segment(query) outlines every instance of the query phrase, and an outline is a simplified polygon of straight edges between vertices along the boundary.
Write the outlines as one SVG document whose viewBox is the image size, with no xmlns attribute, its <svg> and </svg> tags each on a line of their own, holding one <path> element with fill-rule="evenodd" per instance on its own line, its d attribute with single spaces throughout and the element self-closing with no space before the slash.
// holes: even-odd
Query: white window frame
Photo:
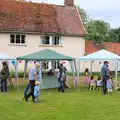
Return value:
<svg viewBox="0 0 120 120">
<path fill-rule="evenodd" d="M 47 35 L 44 35 L 40 36 L 40 45 L 49 45 L 47 46 L 51 45 L 51 36 Z M 43 40 L 44 42 L 44 37 L 47 37 L 45 36 L 49 36 L 49 44 L 44 44 L 44 43 Z"/>
<path fill-rule="evenodd" d="M 40 38 L 40 45 L 47 46 L 62 46 L 62 36 L 58 36 L 56 35 L 52 36 L 46 35 L 41 35 Z M 44 42 L 43 41 L 45 36 L 49 36 L 49 44 L 44 44 Z M 55 37 L 59 37 L 59 44 L 54 44 L 53 41 Z"/>
<path fill-rule="evenodd" d="M 16 34 L 12 33 L 9 35 L 10 43 L 10 44 L 15 45 L 26 45 L 26 38 L 26 34 Z M 16 36 L 19 35 L 20 37 L 20 42 L 21 43 L 16 43 Z M 14 43 L 11 42 L 11 35 L 14 35 Z M 22 40 L 22 35 L 24 35 L 25 37 L 24 42 L 25 40 L 25 43 L 23 43 L 21 42 Z"/>
<path fill-rule="evenodd" d="M 47 71 L 49 68 L 49 61 L 46 60 L 46 61 L 43 61 L 43 64 L 46 62 L 47 66 L 46 64 L 47 68 L 44 68 L 44 64 L 42 69 L 45 71 Z"/>
<path fill-rule="evenodd" d="M 52 38 L 52 45 L 57 46 L 61 46 L 62 44 L 62 37 L 57 35 L 54 35 Z M 57 44 L 53 43 L 53 40 L 55 40 L 55 37 L 59 37 L 59 44 Z"/>
<path fill-rule="evenodd" d="M 52 69 L 52 61 L 48 61 L 46 60 L 46 61 L 43 61 L 43 64 L 44 62 L 47 62 L 47 68 L 45 69 L 45 68 L 42 69 L 45 71 Z M 55 63 L 55 69 L 57 71 L 59 70 L 58 66 L 59 64 L 57 64 Z M 59 61 L 58 60 L 55 60 L 55 62 L 58 62 L 59 63 Z M 44 67 L 44 66 L 43 67 Z"/>
<path fill-rule="evenodd" d="M 57 63 L 61 63 L 57 60 L 55 61 L 55 70 L 59 70 L 59 67 L 58 69 L 59 64 L 56 64 Z"/>
</svg>

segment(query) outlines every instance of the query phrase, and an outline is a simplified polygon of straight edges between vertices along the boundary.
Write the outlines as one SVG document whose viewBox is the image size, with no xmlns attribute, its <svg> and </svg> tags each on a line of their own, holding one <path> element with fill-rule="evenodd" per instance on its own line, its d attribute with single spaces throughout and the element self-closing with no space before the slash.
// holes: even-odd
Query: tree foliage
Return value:
<svg viewBox="0 0 120 120">
<path fill-rule="evenodd" d="M 105 41 L 106 37 L 107 37 L 110 30 L 110 25 L 106 22 L 99 20 L 91 20 L 91 21 L 87 23 L 86 28 L 86 29 L 88 33 L 87 37 L 86 38 L 86 39 L 95 41 L 96 42 L 100 44 L 104 41 Z"/>
<path fill-rule="evenodd" d="M 84 9 L 83 9 L 79 6 L 77 6 L 77 8 L 81 17 L 82 21 L 84 24 L 85 25 L 89 22 L 90 18 L 89 16 Z"/>
<path fill-rule="evenodd" d="M 86 40 L 92 40 L 100 44 L 105 41 L 106 42 L 120 42 L 120 27 L 115 29 L 111 29 L 110 24 L 104 21 L 100 20 L 94 20 L 90 19 L 89 15 L 86 13 L 86 11 L 79 6 L 77 6 L 78 10 L 83 22 L 88 33 L 87 37 L 86 35 Z"/>
<path fill-rule="evenodd" d="M 111 29 L 109 33 L 109 35 L 106 39 L 106 41 L 116 42 L 120 42 L 120 26 L 119 28 Z"/>
</svg>

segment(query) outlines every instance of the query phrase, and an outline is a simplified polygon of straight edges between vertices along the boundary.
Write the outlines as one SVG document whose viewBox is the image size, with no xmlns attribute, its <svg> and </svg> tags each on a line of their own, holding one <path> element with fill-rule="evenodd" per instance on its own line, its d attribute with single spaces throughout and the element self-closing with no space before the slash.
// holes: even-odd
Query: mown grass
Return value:
<svg viewBox="0 0 120 120">
<path fill-rule="evenodd" d="M 66 89 L 64 94 L 58 92 L 57 89 L 43 90 L 41 90 L 40 100 L 40 104 L 33 104 L 31 98 L 27 104 L 23 99 L 22 100 L 23 96 L 24 87 L 21 87 L 20 92 L 18 92 L 15 90 L 11 91 L 9 88 L 9 92 L 5 94 L 0 93 L 0 120 L 34 120 L 38 119 L 43 120 L 120 120 L 120 95 L 119 91 L 117 91 L 111 95 L 110 94 L 104 95 L 103 95 L 101 91 L 92 91 L 86 90 L 82 85 L 80 88 L 76 89 L 72 88 L 70 89 Z"/>
</svg>

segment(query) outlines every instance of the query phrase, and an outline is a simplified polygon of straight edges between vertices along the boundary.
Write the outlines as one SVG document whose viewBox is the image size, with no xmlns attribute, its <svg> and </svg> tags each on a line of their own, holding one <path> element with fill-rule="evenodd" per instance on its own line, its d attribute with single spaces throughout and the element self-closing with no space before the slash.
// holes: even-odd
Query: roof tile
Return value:
<svg viewBox="0 0 120 120">
<path fill-rule="evenodd" d="M 28 32 L 55 33 L 59 33 L 69 35 L 85 35 L 86 33 L 83 27 L 82 23 L 79 18 L 79 16 L 75 7 L 70 7 L 60 6 L 42 3 L 24 2 L 20 2 L 12 0 L 2 0 L 0 3 L 0 31 L 9 31 Z"/>
</svg>

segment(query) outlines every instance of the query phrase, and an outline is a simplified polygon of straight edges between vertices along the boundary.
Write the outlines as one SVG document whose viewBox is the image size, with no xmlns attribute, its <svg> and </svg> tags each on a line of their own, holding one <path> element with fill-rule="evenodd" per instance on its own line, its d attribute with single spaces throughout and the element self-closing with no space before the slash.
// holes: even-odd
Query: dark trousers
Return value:
<svg viewBox="0 0 120 120">
<path fill-rule="evenodd" d="M 103 82 L 102 80 L 103 84 L 103 93 L 106 94 L 107 92 L 107 87 L 106 89 L 107 83 L 107 78 L 105 77 L 103 77 Z"/>
<path fill-rule="evenodd" d="M 64 94 L 64 85 L 63 80 L 62 82 L 60 78 L 58 78 L 58 82 L 60 83 L 60 86 L 58 90 L 59 90 L 59 93 L 61 90 Z"/>
<path fill-rule="evenodd" d="M 27 100 L 31 95 L 32 97 L 33 102 L 35 98 L 34 95 L 34 90 L 35 84 L 35 80 L 30 80 L 30 84 L 31 90 L 26 96 Z"/>
<path fill-rule="evenodd" d="M 1 80 L 1 92 L 7 92 L 7 80 Z"/>
</svg>

